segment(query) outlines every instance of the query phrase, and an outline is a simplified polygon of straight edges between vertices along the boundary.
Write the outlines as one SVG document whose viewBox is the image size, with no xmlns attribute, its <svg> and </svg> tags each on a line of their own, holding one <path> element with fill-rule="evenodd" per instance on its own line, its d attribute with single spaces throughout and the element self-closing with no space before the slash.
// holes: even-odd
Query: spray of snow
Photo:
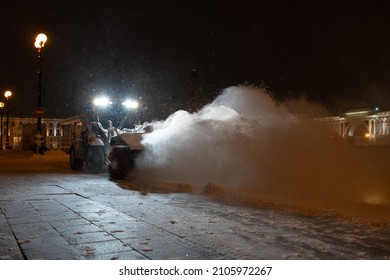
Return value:
<svg viewBox="0 0 390 280">
<path fill-rule="evenodd" d="M 359 147 L 355 147 L 338 139 L 330 138 L 320 125 L 310 117 L 305 116 L 299 108 L 315 108 L 302 100 L 287 104 L 277 104 L 264 89 L 260 88 L 238 86 L 225 89 L 216 100 L 198 112 L 193 114 L 183 111 L 178 111 L 165 120 L 153 123 L 154 131 L 144 136 L 143 143 L 146 148 L 137 163 L 139 176 L 204 186 L 211 183 L 232 193 L 248 194 L 259 199 L 269 199 L 283 203 L 293 201 L 309 207 L 318 207 L 333 208 L 341 206 L 345 209 L 360 209 L 361 205 L 390 205 L 390 174 L 386 170 L 386 152 L 389 157 L 388 148 L 384 150 Z"/>
</svg>

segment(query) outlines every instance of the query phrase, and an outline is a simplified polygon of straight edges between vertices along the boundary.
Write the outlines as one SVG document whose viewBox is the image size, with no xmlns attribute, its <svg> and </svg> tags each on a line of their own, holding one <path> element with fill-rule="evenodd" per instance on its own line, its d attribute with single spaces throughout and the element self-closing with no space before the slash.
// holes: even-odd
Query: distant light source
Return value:
<svg viewBox="0 0 390 280">
<path fill-rule="evenodd" d="M 7 99 L 11 96 L 12 96 L 12 92 L 10 91 L 6 91 L 4 95 Z"/>
<path fill-rule="evenodd" d="M 37 35 L 36 39 L 35 44 L 34 44 L 37 49 L 43 48 L 45 43 L 46 43 L 47 39 L 47 36 L 45 34 L 41 33 Z"/>
<path fill-rule="evenodd" d="M 373 193 L 366 194 L 364 198 L 363 197 L 364 201 L 365 202 L 369 204 L 380 205 L 385 203 L 386 201 L 385 199 L 380 193 L 376 192 L 371 192 Z"/>
<path fill-rule="evenodd" d="M 95 106 L 102 107 L 106 107 L 111 104 L 113 103 L 111 102 L 110 101 L 107 97 L 98 97 L 94 99 L 93 103 Z"/>
<path fill-rule="evenodd" d="M 371 136 L 371 134 L 370 133 L 366 133 L 365 136 L 366 138 L 370 138 Z"/>
<path fill-rule="evenodd" d="M 125 107 L 129 109 L 136 109 L 140 106 L 139 105 L 138 101 L 129 99 L 127 100 L 126 100 L 121 104 Z"/>
</svg>

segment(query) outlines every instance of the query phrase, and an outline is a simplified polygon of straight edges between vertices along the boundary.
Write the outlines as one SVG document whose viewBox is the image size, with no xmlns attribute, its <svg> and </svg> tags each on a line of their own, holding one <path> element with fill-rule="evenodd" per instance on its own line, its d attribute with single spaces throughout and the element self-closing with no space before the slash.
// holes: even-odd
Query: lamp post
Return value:
<svg viewBox="0 0 390 280">
<path fill-rule="evenodd" d="M 5 105 L 5 103 L 4 102 L 0 102 L 0 109 L 1 121 L 0 125 L 1 127 L 1 131 L 0 136 L 1 134 L 0 141 L 0 150 L 3 150 L 3 109 Z"/>
<path fill-rule="evenodd" d="M 11 146 L 9 144 L 9 97 L 13 96 L 11 91 L 6 91 L 4 95 L 6 98 L 6 148 L 7 150 L 11 149 Z"/>
<path fill-rule="evenodd" d="M 37 76 L 38 74 L 38 105 L 35 111 L 35 113 L 37 117 L 37 132 L 35 144 L 36 144 L 37 150 L 38 148 L 42 154 L 44 152 L 41 150 L 43 141 L 42 140 L 43 135 L 42 134 L 42 126 L 41 119 L 43 115 L 42 98 L 43 89 L 42 84 L 42 53 L 44 45 L 45 44 L 47 40 L 47 36 L 45 34 L 41 33 L 37 35 L 36 40 L 34 45 L 37 49 L 38 67 Z"/>
</svg>

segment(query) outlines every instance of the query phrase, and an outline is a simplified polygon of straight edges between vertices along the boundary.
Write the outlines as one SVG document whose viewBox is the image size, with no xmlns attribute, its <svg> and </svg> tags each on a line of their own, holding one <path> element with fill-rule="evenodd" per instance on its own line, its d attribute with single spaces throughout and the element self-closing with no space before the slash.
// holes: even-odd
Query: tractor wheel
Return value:
<svg viewBox="0 0 390 280">
<path fill-rule="evenodd" d="M 117 147 L 112 149 L 109 155 L 110 164 L 108 168 L 110 176 L 113 179 L 124 179 L 131 171 L 134 167 L 134 152 L 133 152 L 128 148 L 119 148 Z"/>
<path fill-rule="evenodd" d="M 86 161 L 87 171 L 90 173 L 97 174 L 101 172 L 102 171 L 105 160 L 105 147 L 103 146 L 89 146 L 87 149 L 87 157 Z"/>
<path fill-rule="evenodd" d="M 82 169 L 84 162 L 84 160 L 80 159 L 75 156 L 75 152 L 74 148 L 71 148 L 70 153 L 69 151 L 70 166 L 72 170 L 79 171 Z"/>
</svg>

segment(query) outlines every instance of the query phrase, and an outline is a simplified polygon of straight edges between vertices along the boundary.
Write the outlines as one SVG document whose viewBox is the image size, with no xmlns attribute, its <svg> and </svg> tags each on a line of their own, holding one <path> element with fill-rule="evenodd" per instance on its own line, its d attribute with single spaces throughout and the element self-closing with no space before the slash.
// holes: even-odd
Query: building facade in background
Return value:
<svg viewBox="0 0 390 280">
<path fill-rule="evenodd" d="M 20 117 L 10 116 L 8 124 L 8 136 L 11 148 L 21 150 L 28 150 L 33 148 L 34 143 L 37 132 L 37 117 Z M 49 150 L 56 149 L 61 149 L 61 142 L 63 133 L 62 128 L 59 124 L 62 119 L 50 118 L 42 118 L 42 134 L 44 137 L 43 141 L 44 141 L 46 146 Z M 5 149 L 6 141 L 6 127 L 7 123 L 5 118 L 3 118 L 2 128 L 0 132 L 1 145 L 3 149 Z"/>
<path fill-rule="evenodd" d="M 322 118 L 317 119 L 322 125 L 326 126 L 331 137 L 341 137 L 356 145 L 390 145 L 390 111 L 380 112 L 376 110 L 366 109 L 356 109 L 345 112 L 339 116 Z M 79 122 L 79 115 L 69 119 L 49 118 L 42 118 L 42 134 L 47 150 L 60 149 L 66 150 L 69 146 L 73 136 L 72 131 L 68 129 L 69 124 L 75 126 L 74 122 Z M 10 116 L 8 126 L 8 138 L 12 149 L 25 150 L 33 149 L 37 131 L 37 119 L 34 117 L 20 117 Z M 4 117 L 2 127 L 0 131 L 0 136 L 1 142 L 0 146 L 4 151 L 6 143 L 6 120 Z"/>
<path fill-rule="evenodd" d="M 330 117 L 317 119 L 323 124 L 327 126 L 332 136 L 338 136 L 346 139 L 356 145 L 390 145 L 390 111 L 380 112 L 375 109 L 356 109 L 348 111 L 341 115 L 336 117 Z"/>
</svg>

